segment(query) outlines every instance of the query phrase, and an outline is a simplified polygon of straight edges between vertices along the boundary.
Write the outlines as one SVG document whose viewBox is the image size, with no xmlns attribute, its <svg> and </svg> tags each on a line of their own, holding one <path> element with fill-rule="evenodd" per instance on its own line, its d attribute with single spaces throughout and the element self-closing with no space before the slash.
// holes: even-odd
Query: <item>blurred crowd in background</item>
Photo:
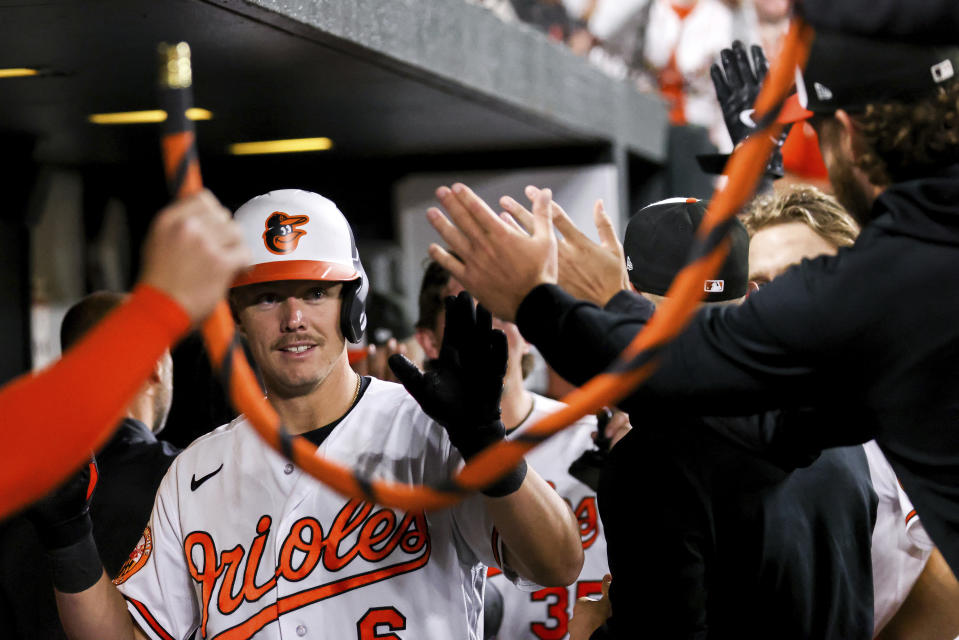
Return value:
<svg viewBox="0 0 959 640">
<path fill-rule="evenodd" d="M 504 21 L 523 22 L 546 33 L 550 39 L 565 43 L 575 54 L 583 56 L 606 74 L 633 81 L 640 90 L 659 93 L 668 104 L 671 127 L 680 130 L 684 147 L 692 144 L 701 152 L 717 151 L 728 154 L 732 147 L 710 79 L 710 65 L 718 59 L 720 51 L 734 41 L 761 45 L 770 63 L 775 60 L 787 29 L 792 4 L 790 0 L 469 0 L 487 8 Z M 783 149 L 787 178 L 829 189 L 814 130 L 807 124 L 800 124 L 791 131 Z"/>
</svg>

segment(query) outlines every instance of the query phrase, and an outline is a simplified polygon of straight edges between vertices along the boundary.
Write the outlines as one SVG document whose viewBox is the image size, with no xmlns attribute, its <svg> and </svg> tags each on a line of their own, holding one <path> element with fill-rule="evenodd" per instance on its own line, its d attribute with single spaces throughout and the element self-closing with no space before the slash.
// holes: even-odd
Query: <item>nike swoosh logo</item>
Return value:
<svg viewBox="0 0 959 640">
<path fill-rule="evenodd" d="M 752 116 L 755 111 L 754 109 L 748 109 L 743 111 L 739 114 L 739 118 L 742 123 L 747 126 L 754 129 L 757 128 L 757 125 L 753 119 Z"/>
<path fill-rule="evenodd" d="M 190 482 L 191 491 L 195 491 L 205 482 L 222 470 L 224 464 L 220 463 L 222 464 L 215 470 L 199 479 L 196 478 L 194 473 L 191 477 L 191 484 Z"/>
</svg>

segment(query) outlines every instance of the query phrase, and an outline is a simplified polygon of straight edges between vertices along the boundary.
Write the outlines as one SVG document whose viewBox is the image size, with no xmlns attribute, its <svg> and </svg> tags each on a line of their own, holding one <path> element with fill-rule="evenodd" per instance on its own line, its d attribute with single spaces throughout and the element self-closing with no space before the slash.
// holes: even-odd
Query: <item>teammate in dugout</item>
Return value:
<svg viewBox="0 0 959 640">
<path fill-rule="evenodd" d="M 480 638 L 486 566 L 498 566 L 520 585 L 567 585 L 577 578 L 584 558 L 574 517 L 559 496 L 524 462 L 503 480 L 449 509 L 426 513 L 404 513 L 336 495 L 264 445 L 243 416 L 197 440 L 177 458 L 159 489 L 149 526 L 114 585 L 102 574 L 95 584 L 74 584 L 72 592 L 56 591 L 62 621 L 70 638 L 189 638 L 196 630 L 202 638 L 299 637 L 368 639 L 392 633 L 418 638 Z M 499 396 L 506 364 L 506 337 L 491 328 L 491 317 L 464 295 L 447 303 L 448 327 L 436 371 L 425 374 L 404 362 L 395 371 L 407 387 L 355 375 L 347 363 L 346 340 L 358 340 L 363 327 L 364 275 L 347 221 L 332 202 L 314 193 L 285 189 L 252 199 L 234 215 L 254 260 L 234 283 L 230 303 L 261 373 L 267 396 L 289 430 L 317 445 L 317 453 L 394 482 L 437 483 L 451 475 L 463 461 L 506 434 L 499 417 Z M 87 556 L 77 560 L 86 567 L 100 560 Z"/>
<path fill-rule="evenodd" d="M 53 365 L 40 373 L 25 375 L 0 388 L 0 412 L 7 425 L 33 424 L 33 429 L 4 429 L 7 449 L 18 453 L 7 457 L 0 466 L 0 515 L 5 515 L 54 489 L 70 472 L 84 464 L 89 452 L 105 443 L 124 410 L 154 370 L 157 359 L 193 325 L 205 319 L 223 298 L 233 277 L 246 262 L 249 255 L 228 212 L 208 190 L 170 204 L 155 217 L 143 245 L 141 273 L 130 298 Z M 49 402 L 50 398 L 82 397 L 83 403 Z M 52 439 L 36 438 L 37 433 L 57 435 Z"/>
<path fill-rule="evenodd" d="M 527 459 L 570 506 L 578 521 L 585 557 L 583 569 L 575 583 L 567 587 L 557 586 L 530 592 L 515 588 L 500 571 L 491 568 L 487 588 L 494 587 L 503 595 L 503 613 L 498 633 L 494 637 L 504 640 L 551 638 L 559 640 L 566 637 L 572 607 L 577 598 L 600 594 L 603 577 L 608 573 L 605 529 L 600 518 L 595 490 L 570 473 L 570 467 L 584 452 L 596 449 L 591 435 L 597 430 L 597 419 L 588 415 L 528 453 Z M 503 422 L 509 435 L 518 431 L 562 407 L 560 402 L 529 391 L 524 387 L 524 379 L 533 365 L 529 344 L 522 338 L 516 325 L 494 318 L 493 325 L 507 335 L 509 355 L 501 405 Z M 416 338 L 427 357 L 426 366 L 439 357 L 445 326 L 445 314 L 441 301 L 464 290 L 462 285 L 437 263 L 431 260 L 424 273 L 420 290 Z M 630 429 L 625 415 L 617 412 L 606 427 L 606 435 L 615 443 Z"/>
<path fill-rule="evenodd" d="M 739 418 L 694 422 L 674 409 L 658 420 L 655 411 L 643 411 L 643 428 L 633 431 L 611 454 L 598 495 L 607 527 L 616 610 L 625 607 L 631 615 L 653 610 L 661 624 L 677 608 L 680 612 L 660 635 L 683 635 L 683 629 L 709 625 L 709 636 L 870 638 L 882 631 L 882 638 L 909 637 L 917 629 L 944 631 L 940 637 L 951 640 L 959 630 L 952 606 L 958 585 L 932 545 L 894 473 L 875 443 L 828 450 L 784 476 L 786 457 L 763 459 L 722 438 Z M 853 244 L 859 227 L 835 200 L 810 187 L 795 185 L 753 201 L 742 220 L 753 235 L 749 245 L 749 281 L 753 287 L 764 285 L 802 259 L 835 254 L 839 247 Z M 695 203 L 653 204 L 631 218 L 624 242 L 629 272 L 644 295 L 664 292 L 694 243 L 691 235 L 683 236 L 682 209 L 656 221 L 647 212 L 657 207 L 681 207 L 701 218 L 703 208 Z M 579 247 L 593 246 L 597 258 L 567 280 L 568 289 L 591 301 L 606 294 L 585 285 L 598 280 L 608 265 L 624 267 L 620 251 L 603 253 L 576 229 L 560 228 Z M 658 481 L 665 487 L 646 504 L 648 509 L 672 512 L 661 527 L 633 536 L 621 520 L 632 510 L 634 485 Z M 584 639 L 609 616 L 609 602 L 578 601 L 573 622 Z M 728 290 L 737 277 L 727 266 L 735 256 L 746 265 L 742 226 L 735 222 L 730 256 L 717 276 Z M 824 419 L 809 413 L 796 428 L 817 428 Z M 647 560 L 630 552 L 635 546 L 662 550 Z M 711 505 L 696 519 L 688 518 L 698 502 Z M 616 295 L 618 310 L 635 297 Z M 745 269 L 740 271 L 740 291 L 746 291 Z M 651 573 L 662 577 L 653 585 L 644 578 Z M 618 288 L 618 278 L 610 277 L 610 291 Z M 509 208 L 525 220 L 530 212 Z M 620 624 L 611 620 L 606 627 L 617 630 Z M 562 244 L 559 251 L 571 253 L 571 248 Z M 688 588 L 675 594 L 677 583 Z M 671 252 L 667 240 L 678 242 Z M 708 571 L 691 571 L 706 564 Z M 592 270 L 591 278 L 578 278 Z"/>
<path fill-rule="evenodd" d="M 854 246 L 792 268 L 739 307 L 701 311 L 686 330 L 666 348 L 660 366 L 648 381 L 620 404 L 626 408 L 658 403 L 681 404 L 685 410 L 704 413 L 747 414 L 770 409 L 814 404 L 822 413 L 856 414 L 857 420 L 795 435 L 809 450 L 876 439 L 953 572 L 959 570 L 959 466 L 956 461 L 955 417 L 959 401 L 959 302 L 954 275 L 959 252 L 959 129 L 959 48 L 909 45 L 818 31 L 802 84 L 838 198 L 865 227 Z M 523 334 L 562 375 L 581 381 L 605 368 L 652 315 L 652 304 L 641 314 L 616 314 L 576 300 L 557 287 L 556 247 L 547 198 L 542 193 L 535 203 L 536 225 L 529 236 L 490 213 L 464 185 L 436 193 L 457 225 L 433 208 L 429 218 L 462 261 L 434 245 L 430 252 L 485 305 L 504 319 L 515 319 Z"/>
<path fill-rule="evenodd" d="M 959 612 L 954 605 L 959 599 L 959 583 L 946 564 L 940 552 L 934 548 L 912 504 L 875 440 L 862 445 L 868 459 L 873 488 L 879 500 L 871 547 L 874 606 L 874 636 L 883 640 L 916 638 L 919 630 L 947 640 L 951 640 L 959 634 Z M 741 218 L 751 236 L 749 253 L 750 281 L 761 288 L 806 258 L 811 259 L 821 255 L 835 255 L 839 248 L 852 245 L 859 233 L 859 227 L 834 199 L 809 186 L 793 185 L 756 199 L 747 207 Z"/>
</svg>

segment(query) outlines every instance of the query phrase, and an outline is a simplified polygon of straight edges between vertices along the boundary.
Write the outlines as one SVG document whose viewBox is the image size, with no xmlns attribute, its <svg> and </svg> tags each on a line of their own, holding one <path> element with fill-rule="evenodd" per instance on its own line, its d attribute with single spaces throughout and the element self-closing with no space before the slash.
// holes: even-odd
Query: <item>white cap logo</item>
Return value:
<svg viewBox="0 0 959 640">
<path fill-rule="evenodd" d="M 827 87 L 823 85 L 818 82 L 813 82 L 814 89 L 819 100 L 824 101 L 833 100 L 833 92 Z"/>
<path fill-rule="evenodd" d="M 629 256 L 627 256 L 626 263 L 626 267 L 628 271 L 632 271 L 633 270 L 633 266 L 631 260 Z"/>
<path fill-rule="evenodd" d="M 950 59 L 946 59 L 930 67 L 930 70 L 933 78 L 936 83 L 941 83 L 953 77 L 955 74 L 952 62 Z"/>
<path fill-rule="evenodd" d="M 719 293 L 724 291 L 724 280 L 706 280 L 704 284 L 704 291 L 708 293 Z"/>
</svg>

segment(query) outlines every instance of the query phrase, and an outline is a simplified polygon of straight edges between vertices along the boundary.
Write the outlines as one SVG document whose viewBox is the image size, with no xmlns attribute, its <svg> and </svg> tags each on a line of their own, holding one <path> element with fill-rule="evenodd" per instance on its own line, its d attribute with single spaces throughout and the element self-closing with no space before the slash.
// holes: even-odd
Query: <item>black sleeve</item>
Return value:
<svg viewBox="0 0 959 640">
<path fill-rule="evenodd" d="M 792 269 L 739 305 L 708 305 L 699 310 L 687 328 L 663 349 L 656 373 L 619 405 L 629 413 L 649 402 L 680 404 L 688 411 L 702 415 L 739 415 L 759 413 L 773 408 L 801 406 L 803 399 L 828 395 L 843 368 L 830 360 L 831 356 L 855 328 L 823 327 L 830 317 L 819 312 L 820 308 L 830 309 L 829 298 L 834 292 L 822 290 L 820 275 L 822 263 L 815 269 Z M 525 298 L 517 312 L 517 323 L 525 338 L 535 345 L 562 377 L 580 385 L 607 368 L 651 318 L 654 306 L 626 291 L 616 295 L 604 310 L 574 298 L 555 285 L 540 285 Z"/>
<path fill-rule="evenodd" d="M 716 434 L 786 471 L 806 467 L 813 463 L 825 449 L 860 444 L 876 437 L 879 423 L 859 405 L 837 402 L 783 410 L 773 410 L 749 416 L 715 416 L 702 418 L 702 423 Z"/>
<path fill-rule="evenodd" d="M 607 305 L 607 310 L 603 310 L 590 303 L 574 298 L 555 285 L 542 285 L 532 290 L 523 301 L 517 312 L 517 324 L 525 338 L 537 347 L 549 364 L 565 379 L 578 386 L 607 368 L 651 316 L 656 307 L 645 299 L 625 291 L 618 293 Z M 613 300 L 627 296 L 634 298 L 625 313 L 608 309 Z"/>
</svg>

